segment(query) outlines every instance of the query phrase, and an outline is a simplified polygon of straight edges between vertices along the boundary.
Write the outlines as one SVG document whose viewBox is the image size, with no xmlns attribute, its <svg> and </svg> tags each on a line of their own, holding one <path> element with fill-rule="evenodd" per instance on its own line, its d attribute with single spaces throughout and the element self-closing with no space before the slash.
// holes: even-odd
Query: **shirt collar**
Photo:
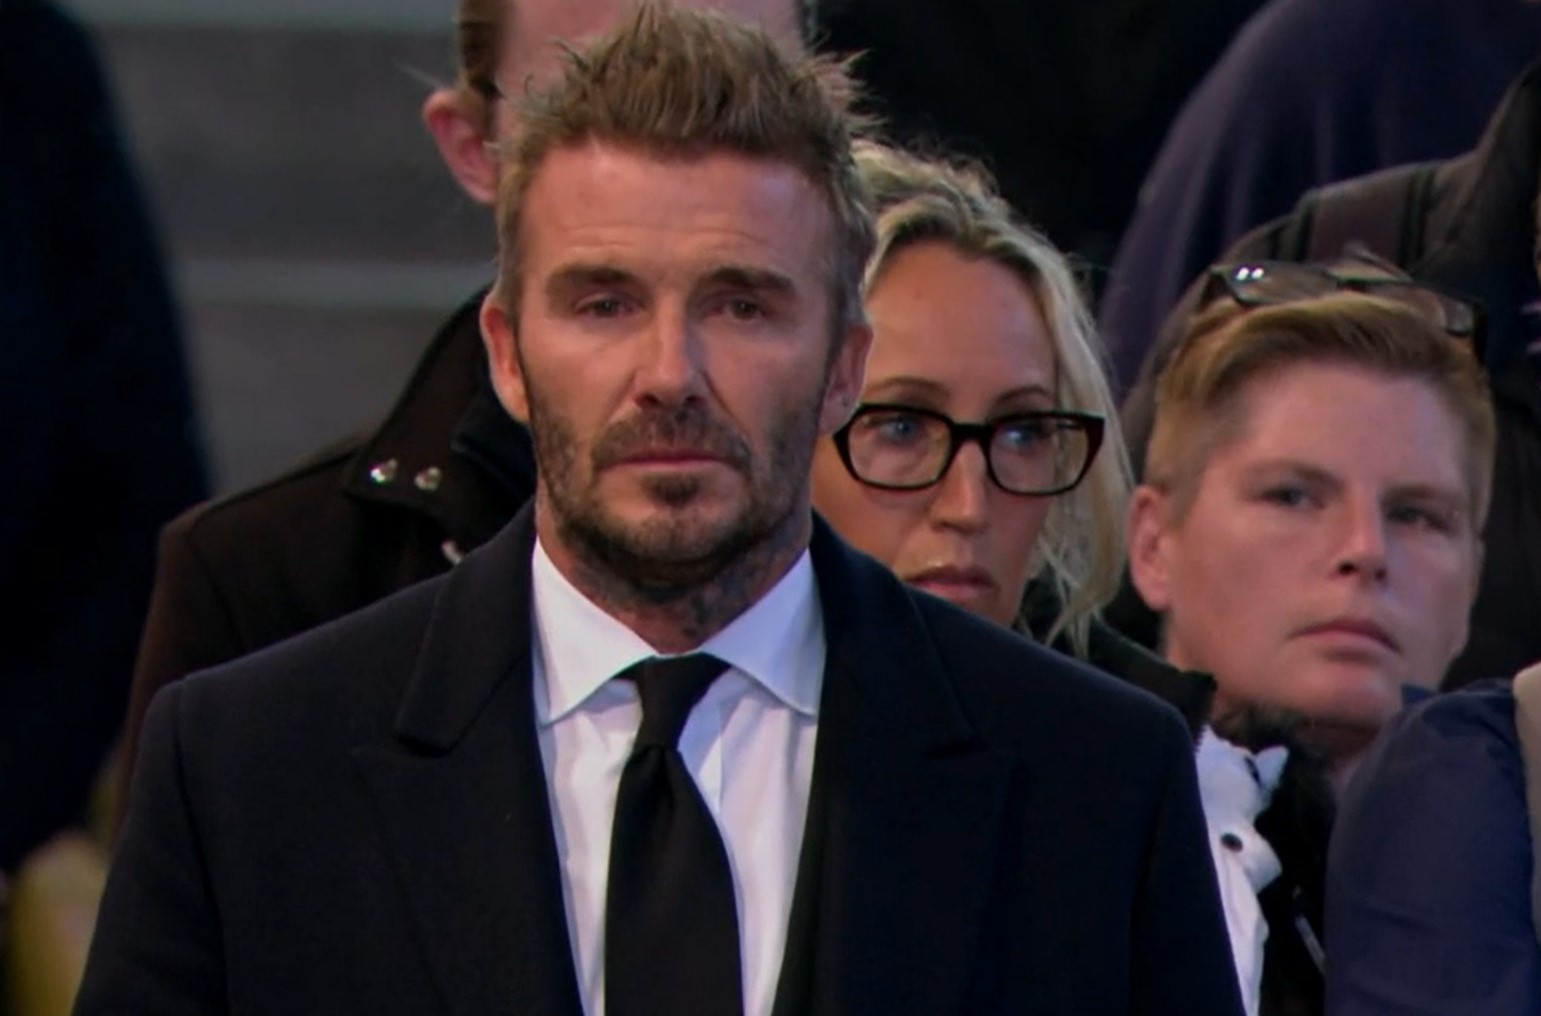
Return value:
<svg viewBox="0 0 1541 1016">
<path fill-rule="evenodd" d="M 588 599 L 555 566 L 537 537 L 532 558 L 533 623 L 540 662 L 536 701 L 537 720 L 542 725 L 554 724 L 578 708 L 615 675 L 643 659 L 659 654 L 643 638 Z M 787 573 L 754 604 L 697 649 L 712 654 L 744 674 L 790 708 L 808 717 L 816 717 L 822 686 L 826 647 L 818 592 L 809 553 L 805 550 Z"/>
</svg>

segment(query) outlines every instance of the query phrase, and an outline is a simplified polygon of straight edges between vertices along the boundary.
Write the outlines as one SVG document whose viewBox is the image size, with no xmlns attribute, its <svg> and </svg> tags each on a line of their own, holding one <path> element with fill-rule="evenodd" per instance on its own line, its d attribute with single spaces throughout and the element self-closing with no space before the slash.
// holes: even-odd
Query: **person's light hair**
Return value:
<svg viewBox="0 0 1541 1016">
<path fill-rule="evenodd" d="M 862 272 L 874 242 L 870 200 L 851 153 L 854 134 L 866 123 L 850 110 L 857 90 L 844 61 L 794 52 L 765 31 L 714 12 L 645 2 L 610 32 L 582 51 L 568 50 L 563 75 L 550 87 L 520 99 L 521 130 L 501 179 L 497 214 L 501 256 L 498 287 L 507 307 L 517 314 L 520 271 L 520 223 L 527 187 L 550 152 L 595 141 L 667 160 L 686 160 L 724 152 L 795 166 L 825 197 L 831 213 L 831 249 L 826 268 L 830 277 L 835 335 L 865 321 L 861 297 Z"/>
<path fill-rule="evenodd" d="M 499 99 L 503 88 L 517 83 L 499 81 L 498 76 L 509 27 L 513 22 L 516 0 L 458 0 L 455 18 L 457 71 L 456 88 L 464 104 L 482 124 L 483 132 L 489 136 L 493 135 L 494 105 Z M 804 45 L 811 49 L 818 30 L 818 0 L 793 0 L 797 24 Z M 564 2 L 564 0 L 540 0 L 540 2 Z"/>
<path fill-rule="evenodd" d="M 1125 555 L 1124 516 L 1131 486 L 1131 470 L 1108 380 L 1106 358 L 1077 279 L 1065 256 L 1037 231 L 1022 223 L 998 194 L 988 174 L 981 168 L 920 157 L 866 142 L 857 147 L 857 161 L 873 193 L 878 215 L 878 243 L 865 275 L 869 291 L 898 252 L 923 241 L 942 241 L 966 256 L 988 259 L 1013 272 L 1032 292 L 1044 316 L 1054 351 L 1058 408 L 1097 414 L 1106 421 L 1104 442 L 1086 477 L 1075 489 L 1055 497 L 1035 549 L 1034 578 L 1051 582 L 1061 608 L 1044 641 L 1066 635 L 1077 654 L 1086 654 L 1091 620 L 1118 590 Z"/>
<path fill-rule="evenodd" d="M 1412 378 L 1426 383 L 1442 400 L 1462 428 L 1465 453 L 1462 471 L 1467 479 L 1473 529 L 1480 531 L 1490 500 L 1497 423 L 1484 370 L 1466 343 L 1453 337 L 1407 304 L 1349 291 L 1275 305 L 1245 309 L 1226 299 L 1195 317 L 1180 345 L 1157 380 L 1153 426 L 1146 462 L 1146 482 L 1172 496 L 1175 518 L 1180 520 L 1193 500 L 1210 456 L 1245 425 L 1244 390 L 1261 380 L 1303 364 L 1338 364 L 1363 369 L 1395 379 Z"/>
</svg>

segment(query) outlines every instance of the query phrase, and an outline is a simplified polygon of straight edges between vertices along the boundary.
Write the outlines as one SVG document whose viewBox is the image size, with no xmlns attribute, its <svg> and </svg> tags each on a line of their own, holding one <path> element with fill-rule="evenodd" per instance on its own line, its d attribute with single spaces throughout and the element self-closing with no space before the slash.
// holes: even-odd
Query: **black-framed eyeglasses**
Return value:
<svg viewBox="0 0 1541 1016">
<path fill-rule="evenodd" d="M 936 411 L 906 405 L 869 403 L 859 406 L 850 420 L 833 438 L 844 466 L 855 479 L 870 486 L 890 490 L 920 490 L 941 481 L 965 442 L 976 442 L 984 452 L 989 478 L 1000 488 L 1014 494 L 1043 496 L 1062 493 L 1075 487 L 1088 471 L 1103 441 L 1105 422 L 1101 416 L 1070 411 L 1032 411 L 1009 414 L 981 423 L 960 423 Z"/>
<path fill-rule="evenodd" d="M 1372 274 L 1380 265 L 1370 262 L 1362 273 L 1349 268 L 1309 263 L 1264 260 L 1214 265 L 1209 270 L 1210 281 L 1205 303 L 1223 286 L 1231 298 L 1246 307 L 1286 303 L 1341 291 L 1359 292 L 1392 300 L 1412 307 L 1451 336 L 1476 343 L 1480 340 L 1484 316 L 1479 305 L 1443 288 L 1411 279 L 1391 265 L 1381 270 L 1397 274 Z"/>
</svg>

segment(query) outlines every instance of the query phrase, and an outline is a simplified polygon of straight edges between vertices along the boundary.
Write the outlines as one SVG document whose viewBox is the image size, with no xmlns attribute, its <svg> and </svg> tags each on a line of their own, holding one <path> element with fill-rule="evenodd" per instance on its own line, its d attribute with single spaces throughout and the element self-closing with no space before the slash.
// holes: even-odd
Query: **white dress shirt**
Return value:
<svg viewBox="0 0 1541 1016">
<path fill-rule="evenodd" d="M 1273 747 L 1254 753 L 1223 738 L 1207 725 L 1202 734 L 1196 757 L 1199 788 L 1235 966 L 1247 1016 L 1258 1016 L 1264 948 L 1269 932 L 1257 895 L 1282 873 L 1281 864 L 1270 844 L 1257 832 L 1253 821 L 1268 807 L 1288 757 L 1287 748 Z"/>
<path fill-rule="evenodd" d="M 766 595 L 698 649 L 730 664 L 694 709 L 680 737 L 679 750 L 723 836 L 732 871 L 738 916 L 746 1016 L 770 1016 L 781 968 L 809 796 L 825 656 L 823 621 L 810 559 L 807 551 Z M 635 663 L 659 654 L 635 633 L 585 597 L 556 568 L 537 539 L 532 561 L 534 702 L 539 741 L 551 801 L 573 957 L 586 1014 L 604 1016 L 604 913 L 613 816 L 619 780 L 641 722 L 640 700 L 633 682 L 609 680 Z"/>
</svg>

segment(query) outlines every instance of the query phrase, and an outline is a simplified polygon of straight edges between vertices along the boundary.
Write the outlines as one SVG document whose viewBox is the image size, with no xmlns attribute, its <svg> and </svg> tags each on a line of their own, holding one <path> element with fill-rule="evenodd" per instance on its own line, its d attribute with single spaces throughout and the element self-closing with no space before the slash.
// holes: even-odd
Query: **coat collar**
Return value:
<svg viewBox="0 0 1541 1016">
<path fill-rule="evenodd" d="M 963 1010 L 971 965 L 986 944 L 977 941 L 989 888 L 996 870 L 1010 761 L 984 744 L 957 695 L 955 666 L 967 664 L 956 644 L 943 656 L 914 594 L 879 563 L 848 548 L 821 520 L 816 520 L 811 549 L 825 616 L 828 655 L 810 809 L 776 1016 L 807 1013 L 823 1016 L 854 1012 L 951 1012 Z"/>
<path fill-rule="evenodd" d="M 807 833 L 803 842 L 777 1013 L 957 1010 L 992 873 L 1009 763 L 983 745 L 955 692 L 954 681 L 912 593 L 881 566 L 853 552 L 818 520 L 810 547 L 824 612 L 828 651 Z M 525 508 L 503 532 L 447 576 L 438 593 L 415 669 L 399 708 L 394 749 L 362 748 L 354 752 L 377 801 L 451 1013 L 505 1009 L 513 998 L 528 1012 L 579 1012 L 547 791 L 535 731 L 531 682 L 529 572 L 534 533 L 532 508 Z"/>
<path fill-rule="evenodd" d="M 479 310 L 485 293 L 478 293 L 461 306 L 439 331 L 414 370 L 408 384 L 382 424 L 362 444 L 344 469 L 343 488 L 350 497 L 367 502 L 395 505 L 435 519 L 462 549 L 475 548 L 495 534 L 535 488 L 535 465 L 528 431 L 504 412 L 491 391 L 479 325 Z"/>
</svg>

